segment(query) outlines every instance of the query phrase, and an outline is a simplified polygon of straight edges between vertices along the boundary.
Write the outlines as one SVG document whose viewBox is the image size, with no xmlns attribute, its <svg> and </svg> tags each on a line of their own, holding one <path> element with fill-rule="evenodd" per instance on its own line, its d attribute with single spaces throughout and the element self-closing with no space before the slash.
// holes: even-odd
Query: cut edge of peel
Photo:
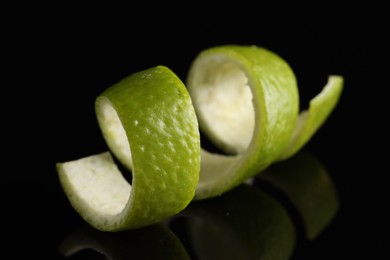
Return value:
<svg viewBox="0 0 390 260">
<path fill-rule="evenodd" d="M 325 122 L 333 111 L 338 103 L 343 89 L 344 79 L 341 75 L 329 75 L 327 83 L 323 88 L 322 91 L 318 94 L 310 101 L 308 109 L 301 112 L 299 116 L 293 133 L 288 144 L 277 161 L 286 160 L 294 155 L 306 145 Z"/>
<path fill-rule="evenodd" d="M 60 182 L 72 206 L 84 220 L 99 230 L 106 231 L 108 230 L 113 231 L 119 230 L 119 225 L 126 211 L 131 193 L 131 186 L 123 176 L 117 167 L 110 152 L 106 151 L 101 153 L 66 162 L 57 163 L 56 166 L 59 176 Z M 112 185 L 116 187 L 116 190 L 111 189 Z M 94 185 L 89 185 L 93 181 Z"/>
</svg>

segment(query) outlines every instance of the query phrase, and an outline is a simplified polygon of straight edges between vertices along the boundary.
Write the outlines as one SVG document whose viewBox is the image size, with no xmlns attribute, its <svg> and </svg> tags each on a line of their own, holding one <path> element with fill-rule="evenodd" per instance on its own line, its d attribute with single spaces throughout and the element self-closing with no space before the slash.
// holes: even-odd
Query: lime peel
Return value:
<svg viewBox="0 0 390 260">
<path fill-rule="evenodd" d="M 155 67 L 133 74 L 104 91 L 96 100 L 96 114 L 104 136 L 110 149 L 123 164 L 131 170 L 133 175 L 131 189 L 129 184 L 123 177 L 119 178 L 120 173 L 108 152 L 78 160 L 62 163 L 56 163 L 62 185 L 72 205 L 87 222 L 99 230 L 108 231 L 115 231 L 138 228 L 156 223 L 183 210 L 193 198 L 198 181 L 200 168 L 200 139 L 198 125 L 191 99 L 184 85 L 176 75 L 164 65 Z M 116 209 L 104 209 L 112 206 Z"/>
<path fill-rule="evenodd" d="M 303 147 L 326 120 L 337 104 L 342 91 L 343 81 L 342 76 L 332 75 L 323 91 L 311 101 L 309 110 L 299 115 L 299 99 L 296 77 L 287 62 L 269 50 L 256 46 L 225 45 L 210 48 L 200 52 L 191 65 L 186 85 L 166 66 L 158 66 L 133 74 L 109 88 L 97 97 L 95 105 L 98 122 L 110 150 L 133 174 L 132 185 L 126 182 L 115 165 L 109 152 L 74 161 L 56 164 L 62 185 L 72 205 L 86 221 L 96 228 L 105 231 L 115 231 L 142 227 L 158 222 L 181 211 L 192 201 L 218 196 L 244 182 L 277 161 L 289 158 Z M 199 128 L 220 148 L 229 155 L 212 153 L 201 148 Z M 86 190 L 94 190 L 90 195 Z"/>
<path fill-rule="evenodd" d="M 228 155 L 212 153 L 202 149 L 201 169 L 199 182 L 194 200 L 199 200 L 220 195 L 259 173 L 275 162 L 289 158 L 302 148 L 324 122 L 335 107 L 341 94 L 343 82 L 341 76 L 331 76 L 327 85 L 321 93 L 311 101 L 310 109 L 299 117 L 299 100 L 297 83 L 294 73 L 288 64 L 281 57 L 266 49 L 256 46 L 225 45 L 213 47 L 202 51 L 195 59 L 191 65 L 186 85 L 193 100 L 199 123 L 201 129 L 210 140 Z M 213 103 L 221 104 L 222 109 L 215 109 Z M 232 99 L 232 93 L 236 94 L 236 100 Z M 231 118 L 240 118 L 236 122 Z"/>
</svg>

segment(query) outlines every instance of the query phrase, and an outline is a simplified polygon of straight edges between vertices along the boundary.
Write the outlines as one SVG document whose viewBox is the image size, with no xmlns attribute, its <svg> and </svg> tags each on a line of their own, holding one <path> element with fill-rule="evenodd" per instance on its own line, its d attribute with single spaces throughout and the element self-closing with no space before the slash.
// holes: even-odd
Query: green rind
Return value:
<svg viewBox="0 0 390 260">
<path fill-rule="evenodd" d="M 87 221 L 97 229 L 105 231 L 114 231 L 137 228 L 156 223 L 183 210 L 189 203 L 193 199 L 199 176 L 200 160 L 200 141 L 198 125 L 191 99 L 184 85 L 174 73 L 164 66 L 158 66 L 131 75 L 104 91 L 96 100 L 96 112 L 99 123 L 104 122 L 102 113 L 103 105 L 112 104 L 122 124 L 131 148 L 131 159 L 133 166 L 132 188 L 128 202 L 122 212 L 117 216 L 96 215 L 92 220 L 90 215 Z M 85 218 L 83 207 L 77 211 Z M 104 138 L 115 138 L 105 134 Z M 77 183 L 68 183 L 68 185 L 77 185 Z"/>
<path fill-rule="evenodd" d="M 224 45 L 206 49 L 199 54 L 191 65 L 187 81 L 187 89 L 177 76 L 165 66 L 159 66 L 133 74 L 104 91 L 96 100 L 96 113 L 100 127 L 110 149 L 123 165 L 133 172 L 132 189 L 127 203 L 122 212 L 113 215 L 107 214 L 93 214 L 88 201 L 83 201 L 73 193 L 72 185 L 77 185 L 69 179 L 63 162 L 57 164 L 61 182 L 70 201 L 82 217 L 95 228 L 106 231 L 114 231 L 137 228 L 153 224 L 181 211 L 194 199 L 198 200 L 218 196 L 232 189 L 262 171 L 275 162 L 289 158 L 302 148 L 322 125 L 338 103 L 343 87 L 343 77 L 330 75 L 328 83 L 324 90 L 310 102 L 309 110 L 304 112 L 298 117 L 299 102 L 296 78 L 286 61 L 271 51 L 257 46 Z M 199 112 L 199 105 L 195 93 L 200 73 L 212 76 L 213 70 L 207 71 L 208 62 L 232 65 L 245 75 L 252 94 L 255 119 L 253 134 L 248 147 L 246 148 L 247 141 L 236 143 L 241 146 L 236 149 L 213 133 Z M 238 154 L 228 156 L 210 153 L 200 148 L 200 138 L 197 118 L 202 129 L 217 146 L 229 153 L 238 151 Z M 118 138 L 117 133 L 106 127 L 107 120 L 106 107 L 113 108 L 125 133 L 126 138 Z M 129 143 L 130 151 L 114 141 L 123 139 Z M 104 160 L 105 155 L 98 155 L 95 159 Z M 118 170 L 112 161 L 113 168 L 117 175 Z"/>
<path fill-rule="evenodd" d="M 219 195 L 243 182 L 247 178 L 253 176 L 276 160 L 287 144 L 295 126 L 299 109 L 297 84 L 293 71 L 285 61 L 273 52 L 256 46 L 244 46 L 228 45 L 211 48 L 202 52 L 197 56 L 190 69 L 187 84 L 191 96 L 196 89 L 196 80 L 198 71 L 205 61 L 222 58 L 228 62 L 233 62 L 243 70 L 248 79 L 253 97 L 253 105 L 255 113 L 255 128 L 251 142 L 247 150 L 241 154 L 230 157 L 231 163 L 221 162 L 227 166 L 218 167 L 221 171 L 214 181 L 202 186 L 198 186 L 196 193 L 196 199 L 201 199 Z M 209 174 L 214 168 L 202 163 L 201 180 L 203 174 Z M 198 114 L 200 127 L 208 134 L 208 129 L 202 120 L 202 116 Z M 196 112 L 197 110 L 197 101 L 193 100 Z M 209 137 L 214 141 L 216 136 Z M 214 156 L 206 153 L 208 157 Z"/>
<path fill-rule="evenodd" d="M 309 141 L 322 125 L 323 125 L 337 105 L 343 89 L 344 80 L 342 76 L 332 75 L 328 79 L 328 83 L 318 95 L 310 101 L 309 110 L 301 113 L 294 132 L 288 145 L 280 156 L 279 160 L 283 160 L 292 156 L 296 153 Z"/>
<path fill-rule="evenodd" d="M 198 102 L 196 92 L 199 85 L 199 80 L 206 79 L 211 76 L 212 71 L 207 71 L 207 65 L 211 63 L 218 63 L 223 64 L 228 63 L 235 64 L 246 75 L 253 97 L 253 106 L 255 114 L 255 126 L 249 147 L 236 155 L 229 156 L 219 155 L 202 150 L 201 170 L 200 181 L 197 188 L 195 199 L 204 199 L 220 195 L 238 185 L 247 179 L 259 173 L 275 162 L 289 158 L 301 149 L 324 123 L 334 109 L 338 102 L 343 88 L 343 77 L 335 75 L 329 76 L 329 80 L 324 90 L 311 101 L 309 111 L 302 113 L 298 118 L 299 106 L 298 88 L 294 73 L 287 63 L 281 57 L 266 49 L 256 46 L 225 45 L 206 49 L 199 54 L 191 65 L 187 81 L 187 87 L 192 97 L 201 129 L 215 145 L 229 154 L 232 149 L 215 134 L 207 124 L 200 111 L 201 102 Z"/>
</svg>

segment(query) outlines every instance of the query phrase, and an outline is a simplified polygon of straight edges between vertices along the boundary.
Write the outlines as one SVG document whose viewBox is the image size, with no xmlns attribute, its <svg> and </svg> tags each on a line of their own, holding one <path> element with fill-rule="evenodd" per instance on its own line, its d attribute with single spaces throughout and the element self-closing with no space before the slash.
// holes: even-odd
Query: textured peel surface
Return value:
<svg viewBox="0 0 390 260">
<path fill-rule="evenodd" d="M 214 197 L 223 194 L 259 173 L 275 162 L 289 158 L 298 152 L 312 137 L 324 123 L 338 103 L 343 87 L 343 77 L 336 75 L 329 76 L 327 85 L 310 103 L 308 110 L 299 114 L 299 98 L 296 78 L 288 63 L 272 51 L 256 46 L 225 45 L 206 49 L 197 56 L 190 67 L 186 85 L 166 66 L 158 66 L 133 74 L 107 89 L 97 97 L 95 105 L 98 122 L 110 151 L 68 162 L 56 163 L 62 186 L 72 205 L 81 216 L 95 228 L 106 231 L 114 231 L 137 228 L 158 222 L 183 210 L 191 201 Z M 212 153 L 201 148 L 199 130 L 203 131 L 225 154 Z M 132 173 L 132 183 L 128 183 L 115 164 L 111 152 Z"/>
</svg>

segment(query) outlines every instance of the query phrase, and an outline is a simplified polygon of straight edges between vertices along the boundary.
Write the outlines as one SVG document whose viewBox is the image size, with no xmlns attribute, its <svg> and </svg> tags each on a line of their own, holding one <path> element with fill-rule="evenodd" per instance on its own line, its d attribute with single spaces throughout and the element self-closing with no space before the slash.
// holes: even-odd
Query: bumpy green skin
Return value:
<svg viewBox="0 0 390 260">
<path fill-rule="evenodd" d="M 196 92 L 198 73 L 208 60 L 217 60 L 221 58 L 227 62 L 234 63 L 239 66 L 246 76 L 253 95 L 253 104 L 255 115 L 255 127 L 250 145 L 247 150 L 235 156 L 222 158 L 216 163 L 217 157 L 207 153 L 202 161 L 200 181 L 204 175 L 211 174 L 215 175 L 215 181 L 210 181 L 206 184 L 198 186 L 195 199 L 203 199 L 220 195 L 238 185 L 246 179 L 259 173 L 275 162 L 289 158 L 301 149 L 310 139 L 326 120 L 337 104 L 343 87 L 343 78 L 339 76 L 330 76 L 327 87 L 315 98 L 311 102 L 309 111 L 305 120 L 298 120 L 299 106 L 299 100 L 297 82 L 294 74 L 287 62 L 273 52 L 257 46 L 247 46 L 227 45 L 210 48 L 201 52 L 192 63 L 187 81 L 187 87 L 191 95 Z M 199 120 L 200 126 L 211 140 L 215 139 L 200 115 Z M 194 101 L 195 109 L 199 115 L 197 104 Z"/>
<path fill-rule="evenodd" d="M 96 112 L 100 124 L 104 124 L 102 107 L 109 103 L 114 108 L 124 129 L 131 148 L 131 159 L 124 159 L 125 154 L 119 149 L 110 149 L 133 173 L 132 188 L 128 202 L 122 212 L 116 215 L 91 216 L 81 207 L 91 208 L 87 201 L 75 202 L 72 188 L 62 164 L 57 167 L 65 190 L 73 205 L 83 205 L 75 208 L 91 225 L 100 230 L 113 231 L 138 228 L 156 223 L 183 210 L 191 200 L 210 198 L 225 193 L 262 171 L 275 162 L 289 158 L 302 148 L 325 121 L 337 104 L 343 87 L 343 79 L 339 76 L 330 76 L 327 88 L 311 101 L 309 110 L 303 120 L 298 120 L 299 99 L 296 78 L 291 68 L 281 57 L 266 49 L 256 46 L 225 45 L 207 49 L 201 52 L 195 59 L 190 68 L 186 87 L 174 73 L 164 66 L 158 66 L 131 75 L 104 91 L 96 100 Z M 200 148 L 200 139 L 197 116 L 190 95 L 197 87 L 196 76 L 206 61 L 214 58 L 237 65 L 245 75 L 252 92 L 255 123 L 252 139 L 247 149 L 235 156 L 225 156 L 208 153 Z M 199 126 L 207 131 L 207 126 L 199 116 Z M 113 138 L 103 132 L 104 138 Z"/>
<path fill-rule="evenodd" d="M 253 46 L 252 47 L 238 46 L 232 46 L 228 47 L 222 47 L 222 51 L 229 50 L 227 53 L 241 63 L 249 79 L 249 83 L 252 88 L 253 98 L 253 103 L 256 117 L 255 130 L 251 145 L 244 156 L 245 158 L 241 163 L 240 170 L 247 173 L 242 175 L 244 179 L 265 168 L 275 160 L 286 146 L 294 129 L 299 107 L 298 91 L 296 79 L 290 67 L 282 58 L 266 49 Z"/>
<path fill-rule="evenodd" d="M 200 158 L 200 140 L 197 120 L 190 97 L 184 85 L 172 71 L 162 65 L 136 73 L 128 77 L 104 91 L 96 100 L 97 105 L 101 98 L 108 98 L 113 105 L 125 130 L 131 149 L 133 165 L 133 176 L 131 196 L 123 218 L 124 222 L 117 229 L 124 229 L 135 228 L 155 223 L 182 210 L 193 199 L 199 176 Z"/>
<path fill-rule="evenodd" d="M 228 45 L 208 49 L 202 52 L 196 58 L 190 69 L 187 85 L 190 93 L 197 86 L 193 84 L 194 74 L 198 68 L 198 62 L 205 58 L 216 55 L 221 56 L 238 64 L 247 76 L 253 97 L 253 103 L 255 114 L 255 128 L 253 137 L 249 148 L 241 155 L 241 159 L 236 161 L 233 167 L 227 168 L 225 172 L 219 173 L 229 175 L 229 178 L 224 178 L 224 182 L 215 183 L 211 186 L 197 191 L 197 199 L 202 199 L 208 197 L 219 195 L 239 184 L 247 178 L 254 175 L 275 161 L 286 146 L 294 129 L 298 114 L 299 105 L 298 102 L 298 93 L 296 79 L 292 70 L 289 66 L 282 58 L 266 49 L 255 46 L 237 46 Z M 200 120 L 200 128 L 206 128 Z"/>
<path fill-rule="evenodd" d="M 157 66 L 152 68 L 133 74 L 107 89 L 96 99 L 96 113 L 99 124 L 103 131 L 103 136 L 111 147 L 111 152 L 116 153 L 118 159 L 131 170 L 133 175 L 131 188 L 127 201 L 127 185 L 122 185 L 126 180 L 121 178 L 120 173 L 110 153 L 107 152 L 64 163 L 57 163 L 57 169 L 62 186 L 71 204 L 84 220 L 97 229 L 103 231 L 116 231 L 139 228 L 156 223 L 179 212 L 185 208 L 193 198 L 199 178 L 200 166 L 200 138 L 198 124 L 191 98 L 181 80 L 170 70 L 164 66 Z M 131 153 L 123 153 L 121 149 L 112 149 L 112 145 L 117 145 L 113 140 L 120 142 L 128 141 Z M 105 207 L 111 207 L 110 202 L 113 206 L 124 203 L 124 208 L 117 211 L 104 211 Z M 93 196 L 84 196 L 81 191 L 84 185 L 88 184 Z M 94 198 L 93 194 L 94 180 L 98 191 L 103 196 Z M 113 122 L 118 122 L 114 130 L 104 127 Z M 100 182 L 112 181 L 113 186 L 103 186 Z M 126 136 L 118 135 L 118 129 L 124 130 Z M 110 201 L 99 199 L 106 196 Z M 113 111 L 107 115 L 107 111 Z"/>
</svg>

